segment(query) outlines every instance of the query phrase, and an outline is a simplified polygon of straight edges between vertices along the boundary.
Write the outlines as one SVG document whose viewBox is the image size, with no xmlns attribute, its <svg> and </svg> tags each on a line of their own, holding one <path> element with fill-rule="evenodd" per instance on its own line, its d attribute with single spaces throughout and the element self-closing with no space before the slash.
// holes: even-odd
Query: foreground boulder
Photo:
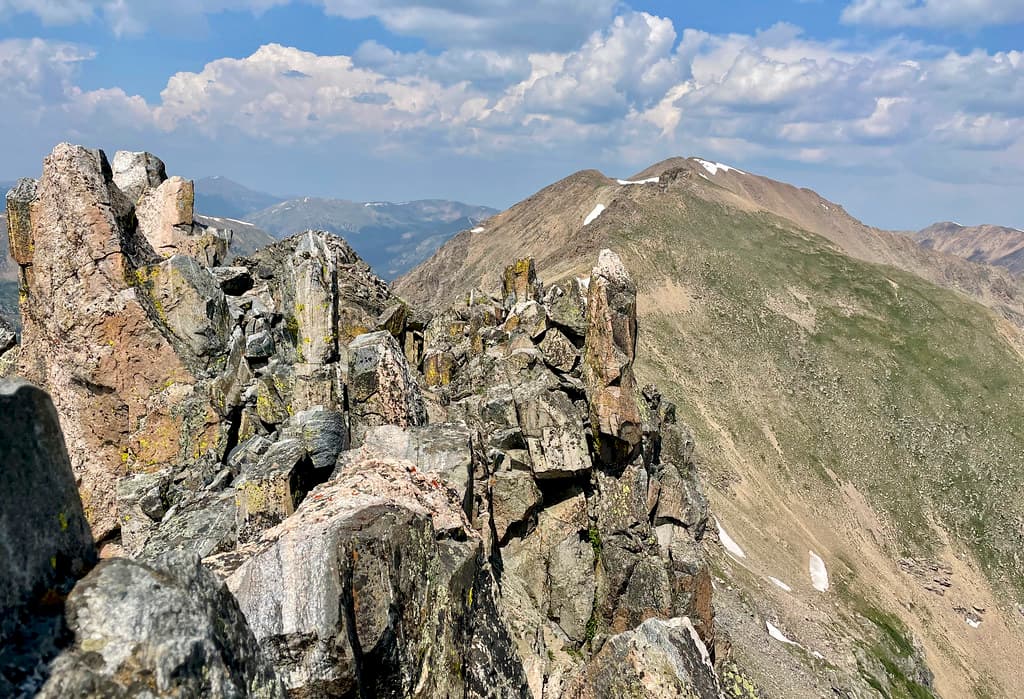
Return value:
<svg viewBox="0 0 1024 699">
<path fill-rule="evenodd" d="M 66 603 L 67 623 L 75 641 L 53 663 L 52 674 L 38 695 L 43 698 L 86 697 L 187 697 L 283 699 L 286 695 L 280 680 L 261 652 L 235 600 L 220 581 L 201 565 L 198 558 L 177 552 L 146 563 L 120 559 L 105 560 L 75 586 Z"/>
<path fill-rule="evenodd" d="M 347 465 L 336 479 L 315 489 L 291 517 L 248 547 L 216 557 L 210 564 L 228 576 L 228 583 L 268 657 L 275 663 L 291 693 L 297 696 L 525 697 L 521 664 L 496 606 L 493 585 L 479 538 L 472 531 L 457 498 L 428 475 L 420 475 L 410 461 L 372 459 Z"/>
<path fill-rule="evenodd" d="M 56 652 L 61 626 L 60 601 L 78 578 L 86 573 L 97 557 L 80 501 L 55 410 L 48 396 L 41 390 L 20 380 L 0 380 L 0 580 L 0 696 L 11 696 L 32 685 L 41 664 Z"/>
</svg>

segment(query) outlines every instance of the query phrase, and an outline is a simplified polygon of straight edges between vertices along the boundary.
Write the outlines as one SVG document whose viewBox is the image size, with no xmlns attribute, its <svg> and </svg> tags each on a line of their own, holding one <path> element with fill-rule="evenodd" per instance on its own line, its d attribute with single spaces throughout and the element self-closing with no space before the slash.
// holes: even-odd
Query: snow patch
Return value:
<svg viewBox="0 0 1024 699">
<path fill-rule="evenodd" d="M 769 621 L 766 621 L 766 626 L 769 636 L 783 643 L 793 645 L 799 645 L 784 635 L 781 630 Z"/>
<path fill-rule="evenodd" d="M 742 548 L 731 537 L 722 526 L 720 522 L 715 518 L 719 539 L 726 550 L 733 555 L 739 558 L 747 558 Z"/>
<path fill-rule="evenodd" d="M 590 213 L 584 220 L 583 225 L 586 226 L 593 222 L 595 220 L 602 214 L 606 207 L 602 204 L 598 204 Z"/>
<path fill-rule="evenodd" d="M 970 626 L 975 629 L 979 628 L 982 622 L 979 620 L 973 619 L 969 617 L 966 617 L 966 623 Z"/>
<path fill-rule="evenodd" d="M 830 211 L 830 207 L 822 203 L 823 204 L 820 204 L 823 209 L 827 211 Z"/>
<path fill-rule="evenodd" d="M 390 204 L 387 202 L 366 202 L 363 207 L 380 207 L 387 206 Z"/>
<path fill-rule="evenodd" d="M 829 581 L 827 569 L 823 560 L 814 551 L 809 551 L 809 571 L 813 588 L 818 591 L 823 592 L 829 590 Z"/>
<path fill-rule="evenodd" d="M 651 183 L 658 183 L 660 180 L 660 176 L 656 176 L 654 177 L 648 178 L 641 180 L 632 181 L 620 179 L 616 180 L 619 185 L 639 185 Z"/>
<path fill-rule="evenodd" d="M 711 180 L 705 174 L 701 173 L 699 173 L 700 177 L 710 182 Z"/>
<path fill-rule="evenodd" d="M 707 161 L 697 158 L 697 162 L 701 164 L 711 175 L 716 175 L 718 171 L 729 172 L 734 170 L 738 173 L 743 174 L 748 174 L 743 171 L 733 167 L 720 163 Z"/>
<path fill-rule="evenodd" d="M 694 644 L 697 648 L 701 655 L 703 663 L 708 667 L 713 669 L 713 664 L 706 646 L 693 625 L 689 617 L 681 617 L 681 624 L 686 628 Z"/>
<path fill-rule="evenodd" d="M 471 233 L 481 233 L 485 231 L 485 227 L 476 227 L 472 229 L 471 228 Z"/>
<path fill-rule="evenodd" d="M 781 589 L 787 592 L 792 592 L 792 588 L 782 581 L 774 577 L 769 576 L 769 580 L 775 585 Z"/>
</svg>

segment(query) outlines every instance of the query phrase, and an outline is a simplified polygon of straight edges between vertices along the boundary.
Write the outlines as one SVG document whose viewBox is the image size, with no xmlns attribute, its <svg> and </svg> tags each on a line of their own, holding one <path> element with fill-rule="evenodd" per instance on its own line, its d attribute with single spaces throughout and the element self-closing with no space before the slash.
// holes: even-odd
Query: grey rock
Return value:
<svg viewBox="0 0 1024 699">
<path fill-rule="evenodd" d="M 245 357 L 252 359 L 264 359 L 273 356 L 275 351 L 275 344 L 272 334 L 267 330 L 261 330 L 246 337 L 245 342 Z"/>
<path fill-rule="evenodd" d="M 575 339 L 582 340 L 587 329 L 586 314 L 586 307 L 587 291 L 577 278 L 573 278 L 549 288 L 545 296 L 544 302 L 550 321 Z"/>
<path fill-rule="evenodd" d="M 156 188 L 167 179 L 165 164 L 153 154 L 146 152 L 117 151 L 114 156 L 112 165 L 113 181 L 128 198 L 134 203 L 149 189 Z"/>
<path fill-rule="evenodd" d="M 136 556 L 141 553 L 149 537 L 167 512 L 169 507 L 169 490 L 173 476 L 172 472 L 168 469 L 152 473 L 142 473 L 131 475 L 119 481 L 117 485 L 117 501 L 118 513 L 121 523 L 121 541 L 126 553 L 130 556 Z"/>
<path fill-rule="evenodd" d="M 327 476 L 333 470 L 339 454 L 349 446 L 348 426 L 343 413 L 317 408 L 297 413 L 282 426 L 282 439 L 295 438 L 299 440 L 312 464 L 315 469 L 326 469 Z"/>
<path fill-rule="evenodd" d="M 404 354 L 394 338 L 386 330 L 362 335 L 353 340 L 349 346 L 349 369 L 348 374 L 351 428 L 353 445 L 361 444 L 364 434 L 369 428 L 386 424 L 405 426 L 423 425 L 426 421 L 426 414 L 419 387 L 408 366 Z"/>
<path fill-rule="evenodd" d="M 552 328 L 546 332 L 539 346 L 545 362 L 552 368 L 566 374 L 574 369 L 579 359 L 580 353 L 577 347 L 569 340 L 567 336 L 556 328 Z"/>
<path fill-rule="evenodd" d="M 330 469 L 316 469 L 310 460 L 302 440 L 294 438 L 285 438 L 273 444 L 254 466 L 244 471 L 235 483 L 239 540 L 243 542 L 253 539 L 265 529 L 277 524 L 293 513 L 311 489 L 330 475 Z"/>
<path fill-rule="evenodd" d="M 233 492 L 220 493 L 201 493 L 188 500 L 177 503 L 170 509 L 160 525 L 147 541 L 141 554 L 143 558 L 151 559 L 172 551 L 187 551 L 205 557 L 233 548 L 237 543 L 237 510 L 236 497 Z"/>
<path fill-rule="evenodd" d="M 718 681 L 707 650 L 688 618 L 674 618 L 669 620 L 649 619 L 633 630 L 613 636 L 569 682 L 563 695 L 564 699 L 601 699 L 605 697 L 648 697 L 652 699 L 673 699 L 677 697 L 693 697 L 697 699 L 718 699 L 720 693 Z"/>
<path fill-rule="evenodd" d="M 520 470 L 501 470 L 494 474 L 491 489 L 491 515 L 499 541 L 504 541 L 513 525 L 525 522 L 527 518 L 542 502 L 542 495 L 531 474 Z"/>
<path fill-rule="evenodd" d="M 17 181 L 17 185 L 6 193 L 6 215 L 8 231 L 8 243 L 11 256 L 18 265 L 25 266 L 31 264 L 33 260 L 34 247 L 32 241 L 31 206 L 37 200 L 39 183 L 36 179 L 24 178 Z"/>
<path fill-rule="evenodd" d="M 17 686 L 32 688 L 39 679 L 37 668 L 57 651 L 54 643 L 59 627 L 59 604 L 54 608 L 53 601 L 60 598 L 96 561 L 96 551 L 83 510 L 55 410 L 47 393 L 21 380 L 0 380 L 0 469 L 4 478 L 0 490 L 0 696 L 15 695 Z"/>
<path fill-rule="evenodd" d="M 210 271 L 212 272 L 225 294 L 229 296 L 240 296 L 253 288 L 254 282 L 251 274 L 247 267 L 212 267 Z"/>
<path fill-rule="evenodd" d="M 198 557 L 185 554 L 170 554 L 145 563 L 116 558 L 102 562 L 74 588 L 67 602 L 68 627 L 74 638 L 73 645 L 54 662 L 52 674 L 38 696 L 44 699 L 55 699 L 72 696 L 137 697 L 285 698 L 284 686 L 262 653 L 238 606 L 226 587 L 201 565 Z"/>
<path fill-rule="evenodd" d="M 545 383 L 534 382 L 513 389 L 519 423 L 530 453 L 535 476 L 539 478 L 552 478 L 563 477 L 589 471 L 592 466 L 582 417 L 576 407 L 564 392 L 557 390 L 548 390 Z"/>
<path fill-rule="evenodd" d="M 2 355 L 12 348 L 17 344 L 17 335 L 13 327 L 2 317 L 0 317 L 0 355 Z"/>
</svg>

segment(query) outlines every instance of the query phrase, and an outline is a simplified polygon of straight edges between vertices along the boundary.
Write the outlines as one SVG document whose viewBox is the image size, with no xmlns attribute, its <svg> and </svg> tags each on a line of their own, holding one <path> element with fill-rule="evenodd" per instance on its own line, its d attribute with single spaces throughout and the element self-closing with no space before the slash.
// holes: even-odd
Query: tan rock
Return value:
<svg viewBox="0 0 1024 699">
<path fill-rule="evenodd" d="M 637 333 L 636 306 L 636 287 L 618 255 L 609 250 L 601 250 L 598 265 L 593 269 L 589 285 L 587 308 L 587 329 L 582 368 L 590 405 L 592 427 L 597 435 L 601 457 L 604 461 L 617 463 L 628 460 L 642 441 L 642 419 L 637 400 L 637 387 L 633 372 Z"/>
<path fill-rule="evenodd" d="M 22 305 L 24 324 L 19 371 L 50 391 L 60 418 L 87 517 L 98 540 L 118 527 L 115 499 L 115 481 L 124 473 L 181 462 L 217 444 L 216 417 L 205 398 L 194 393 L 195 379 L 141 304 L 138 290 L 128 282 L 135 279 L 136 264 L 153 262 L 150 245 L 124 224 L 130 221 L 131 206 L 110 179 L 110 169 L 102 152 L 61 143 L 46 160 L 31 215 L 32 265 L 22 267 L 25 284 Z"/>
</svg>

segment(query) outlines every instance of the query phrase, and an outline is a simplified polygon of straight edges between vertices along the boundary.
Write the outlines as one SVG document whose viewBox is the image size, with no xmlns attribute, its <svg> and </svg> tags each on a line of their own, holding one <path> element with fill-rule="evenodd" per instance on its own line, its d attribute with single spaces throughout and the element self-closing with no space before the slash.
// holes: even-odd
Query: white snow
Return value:
<svg viewBox="0 0 1024 699">
<path fill-rule="evenodd" d="M 366 202 L 363 207 L 380 207 L 387 206 L 390 204 L 387 202 Z"/>
<path fill-rule="evenodd" d="M 782 581 L 774 577 L 769 576 L 769 580 L 775 585 L 781 589 L 787 592 L 792 592 L 792 588 Z"/>
<path fill-rule="evenodd" d="M 766 626 L 769 636 L 784 643 L 792 645 L 800 645 L 791 640 L 782 633 L 782 631 L 769 621 L 766 621 Z"/>
<path fill-rule="evenodd" d="M 472 229 L 471 228 L 471 233 L 481 233 L 485 231 L 485 227 L 476 227 Z"/>
<path fill-rule="evenodd" d="M 828 206 L 822 203 L 821 206 L 824 210 L 829 211 L 830 209 Z"/>
<path fill-rule="evenodd" d="M 829 590 L 829 582 L 827 569 L 823 560 L 813 551 L 809 551 L 809 572 L 814 589 L 823 592 Z"/>
<path fill-rule="evenodd" d="M 638 185 L 652 183 L 658 183 L 660 179 L 659 175 L 654 177 L 648 178 L 641 180 L 632 181 L 620 179 L 617 180 L 617 183 L 621 185 Z"/>
<path fill-rule="evenodd" d="M 965 620 L 968 625 L 975 629 L 979 628 L 981 624 L 981 620 L 977 620 L 970 617 L 966 617 Z"/>
<path fill-rule="evenodd" d="M 599 217 L 606 207 L 602 204 L 598 204 L 590 213 L 584 220 L 583 225 L 586 226 L 588 225 Z"/>
<path fill-rule="evenodd" d="M 713 668 L 709 653 L 706 646 L 693 625 L 689 617 L 681 617 L 681 624 L 686 628 L 694 644 L 700 653 L 704 664 L 710 668 Z"/>
<path fill-rule="evenodd" d="M 697 158 L 697 162 L 701 164 L 711 175 L 716 175 L 719 170 L 726 172 L 734 170 L 741 174 L 748 174 L 743 171 L 733 167 L 720 163 L 707 161 Z"/>
<path fill-rule="evenodd" d="M 583 290 L 589 290 L 590 276 L 580 276 L 576 278 L 580 285 Z"/>
<path fill-rule="evenodd" d="M 711 180 L 705 174 L 701 173 L 699 173 L 700 177 L 710 182 Z"/>
<path fill-rule="evenodd" d="M 732 538 L 726 531 L 716 517 L 715 520 L 720 541 L 726 550 L 733 555 L 739 558 L 745 558 L 746 556 L 743 550 Z"/>
</svg>

